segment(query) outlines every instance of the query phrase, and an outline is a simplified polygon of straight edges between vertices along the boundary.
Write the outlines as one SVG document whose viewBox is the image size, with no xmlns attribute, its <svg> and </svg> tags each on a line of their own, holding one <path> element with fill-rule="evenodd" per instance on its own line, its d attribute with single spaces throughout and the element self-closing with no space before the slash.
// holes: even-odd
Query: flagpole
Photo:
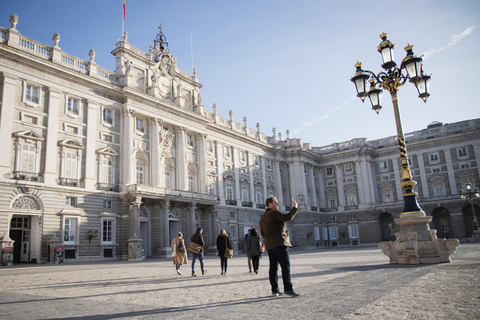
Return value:
<svg viewBox="0 0 480 320">
<path fill-rule="evenodd" d="M 123 12 L 122 27 L 122 32 L 121 39 L 123 39 L 124 31 L 125 15 L 126 7 L 125 0 L 123 0 Z"/>
</svg>

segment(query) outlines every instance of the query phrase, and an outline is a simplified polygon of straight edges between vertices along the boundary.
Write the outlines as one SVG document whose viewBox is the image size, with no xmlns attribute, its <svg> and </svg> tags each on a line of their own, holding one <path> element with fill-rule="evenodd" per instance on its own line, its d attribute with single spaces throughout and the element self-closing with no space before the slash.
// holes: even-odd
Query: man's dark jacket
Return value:
<svg viewBox="0 0 480 320">
<path fill-rule="evenodd" d="M 196 232 L 191 238 L 191 242 L 194 242 L 199 245 L 202 246 L 201 250 L 198 252 L 204 252 L 203 247 L 205 244 L 202 234 L 198 232 Z"/>
<path fill-rule="evenodd" d="M 266 250 L 272 249 L 281 246 L 292 246 L 290 242 L 288 230 L 285 222 L 291 221 L 294 218 L 298 211 L 298 209 L 293 206 L 289 213 L 285 215 L 280 211 L 267 208 L 260 221 L 260 225 L 261 233 L 264 239 L 264 244 Z"/>
</svg>

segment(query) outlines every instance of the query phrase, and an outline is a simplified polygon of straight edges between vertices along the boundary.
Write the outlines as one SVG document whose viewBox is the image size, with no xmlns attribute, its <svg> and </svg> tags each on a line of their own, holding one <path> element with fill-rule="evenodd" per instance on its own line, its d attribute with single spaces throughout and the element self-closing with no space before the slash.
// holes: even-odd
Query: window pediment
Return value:
<svg viewBox="0 0 480 320">
<path fill-rule="evenodd" d="M 113 148 L 109 147 L 101 149 L 100 149 L 96 151 L 98 154 L 101 154 L 113 156 L 117 156 L 119 155 Z"/>
<path fill-rule="evenodd" d="M 15 133 L 15 136 L 27 140 L 43 141 L 45 139 L 33 131 L 31 130 L 27 130 L 29 131 L 24 131 Z"/>
<path fill-rule="evenodd" d="M 72 148 L 79 149 L 84 149 L 85 147 L 79 142 L 75 140 L 69 139 L 68 140 L 64 140 L 59 143 L 60 145 L 60 146 Z"/>
</svg>

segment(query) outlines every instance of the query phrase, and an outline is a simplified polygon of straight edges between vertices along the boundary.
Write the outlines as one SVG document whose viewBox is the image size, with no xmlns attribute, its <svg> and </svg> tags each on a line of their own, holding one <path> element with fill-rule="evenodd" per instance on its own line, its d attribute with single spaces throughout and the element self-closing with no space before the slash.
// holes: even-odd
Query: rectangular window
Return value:
<svg viewBox="0 0 480 320">
<path fill-rule="evenodd" d="M 144 184 L 145 172 L 145 167 L 142 165 L 136 165 L 136 180 L 137 184 Z"/>
<path fill-rule="evenodd" d="M 338 238 L 338 227 L 336 226 L 329 226 L 328 229 L 329 229 L 330 239 L 333 240 L 337 240 Z"/>
<path fill-rule="evenodd" d="M 336 216 L 329 216 L 329 221 L 332 222 L 337 221 L 337 220 Z"/>
<path fill-rule="evenodd" d="M 346 165 L 345 163 L 345 171 L 346 173 L 350 173 L 353 172 L 353 168 L 351 163 L 347 163 Z"/>
<path fill-rule="evenodd" d="M 233 194 L 233 187 L 231 182 L 226 182 L 226 200 L 232 200 L 234 199 Z"/>
<path fill-rule="evenodd" d="M 113 202 L 110 200 L 104 200 L 104 208 L 107 209 L 112 209 L 113 207 Z"/>
<path fill-rule="evenodd" d="M 434 187 L 434 196 L 438 197 L 443 196 L 445 196 L 444 188 L 442 187 Z"/>
<path fill-rule="evenodd" d="M 389 203 L 393 200 L 391 200 L 391 195 L 389 194 L 384 194 L 384 201 L 385 203 Z"/>
<path fill-rule="evenodd" d="M 385 181 L 389 180 L 389 177 L 387 176 L 382 176 L 381 179 L 383 181 Z"/>
<path fill-rule="evenodd" d="M 33 116 L 27 115 L 23 115 L 22 120 L 23 122 L 36 125 L 38 124 L 38 118 Z"/>
<path fill-rule="evenodd" d="M 230 158 L 231 154 L 230 153 L 230 147 L 228 146 L 224 146 L 224 157 L 229 158 Z"/>
<path fill-rule="evenodd" d="M 68 98 L 67 103 L 67 112 L 72 114 L 77 115 L 79 114 L 79 101 L 78 99 Z"/>
<path fill-rule="evenodd" d="M 436 153 L 430 153 L 429 155 L 430 163 L 435 163 L 439 162 L 439 159 L 438 152 Z"/>
<path fill-rule="evenodd" d="M 234 226 L 230 226 L 230 233 L 229 235 L 230 239 L 235 239 L 236 237 L 236 227 Z"/>
<path fill-rule="evenodd" d="M 332 176 L 333 174 L 333 167 L 327 167 L 326 170 L 326 175 L 328 176 Z"/>
<path fill-rule="evenodd" d="M 78 171 L 78 161 L 79 161 L 77 152 L 75 151 L 67 151 L 65 152 L 65 156 L 64 163 L 65 167 L 64 174 L 65 172 L 64 178 L 77 179 Z"/>
<path fill-rule="evenodd" d="M 335 199 L 329 199 L 329 208 L 331 209 L 335 209 L 336 207 L 336 203 Z"/>
<path fill-rule="evenodd" d="M 246 152 L 242 150 L 241 152 L 240 150 L 240 161 L 244 163 L 245 161 L 246 163 Z"/>
<path fill-rule="evenodd" d="M 440 172 L 440 168 L 433 168 L 432 171 L 432 173 L 439 173 Z"/>
<path fill-rule="evenodd" d="M 259 156 L 255 155 L 254 158 L 254 165 L 258 167 L 260 164 Z"/>
<path fill-rule="evenodd" d="M 30 102 L 36 104 L 40 103 L 39 102 L 39 87 L 34 86 L 30 85 L 26 85 L 25 90 L 25 100 L 26 102 Z"/>
<path fill-rule="evenodd" d="M 207 140 L 207 152 L 212 153 L 213 153 L 213 141 Z"/>
<path fill-rule="evenodd" d="M 113 125 L 113 110 L 105 108 L 103 108 L 102 117 L 102 122 L 105 124 L 109 125 Z"/>
<path fill-rule="evenodd" d="M 466 169 L 470 168 L 469 164 L 462 164 L 460 165 L 461 169 Z"/>
<path fill-rule="evenodd" d="M 136 131 L 141 133 L 145 133 L 144 120 L 142 119 L 136 118 Z"/>
<path fill-rule="evenodd" d="M 461 148 L 459 148 L 457 149 L 457 153 L 459 158 L 463 158 L 468 157 L 467 148 L 465 147 Z"/>
<path fill-rule="evenodd" d="M 64 236 L 63 241 L 64 239 L 64 244 L 76 244 L 76 230 L 77 220 L 72 218 L 65 218 L 64 227 Z"/>
<path fill-rule="evenodd" d="M 272 160 L 270 159 L 266 159 L 266 169 L 269 171 L 273 170 L 272 169 Z"/>
<path fill-rule="evenodd" d="M 66 197 L 66 205 L 71 206 L 76 206 L 77 204 L 77 198 L 75 197 Z"/>
<path fill-rule="evenodd" d="M 327 240 L 329 239 L 328 232 L 328 228 L 325 226 L 322 227 L 323 231 L 323 240 Z"/>
<path fill-rule="evenodd" d="M 318 226 L 314 226 L 314 236 L 316 241 L 319 241 L 320 239 L 320 228 Z"/>
<path fill-rule="evenodd" d="M 165 171 L 165 188 L 170 189 L 171 189 L 171 173 L 168 169 L 166 170 Z"/>
<path fill-rule="evenodd" d="M 241 192 L 242 202 L 249 202 L 249 193 L 248 186 L 246 185 L 242 185 L 241 188 Z"/>
<path fill-rule="evenodd" d="M 104 134 L 103 136 L 103 140 L 107 142 L 113 142 L 113 137 L 112 135 L 108 135 Z"/>
<path fill-rule="evenodd" d="M 105 158 L 101 160 L 102 162 L 101 169 L 100 167 L 101 172 L 100 179 L 100 183 L 111 184 L 113 184 L 113 161 L 110 159 L 105 159 Z"/>
<path fill-rule="evenodd" d="M 114 220 L 103 220 L 102 240 L 102 243 L 105 244 L 113 244 L 114 226 Z"/>
<path fill-rule="evenodd" d="M 412 157 L 408 157 L 408 163 L 410 167 L 411 165 L 412 167 L 413 163 Z"/>
<path fill-rule="evenodd" d="M 78 127 L 67 125 L 66 124 L 65 131 L 65 132 L 70 133 L 77 135 L 78 135 L 79 130 Z"/>
<path fill-rule="evenodd" d="M 358 225 L 348 225 L 348 231 L 350 240 L 351 239 L 358 239 L 359 235 L 358 230 Z"/>
<path fill-rule="evenodd" d="M 188 147 L 193 148 L 194 144 L 193 140 L 193 136 L 191 134 L 187 134 L 186 136 L 187 144 Z"/>
<path fill-rule="evenodd" d="M 192 175 L 188 175 L 188 191 L 189 191 L 193 192 L 194 190 L 194 176 Z"/>
<path fill-rule="evenodd" d="M 388 170 L 388 166 L 387 161 L 382 161 L 384 162 L 380 162 L 379 165 L 380 170 L 383 171 Z"/>
<path fill-rule="evenodd" d="M 21 149 L 20 170 L 21 172 L 32 173 L 36 173 L 36 146 L 31 144 L 23 144 Z"/>
</svg>

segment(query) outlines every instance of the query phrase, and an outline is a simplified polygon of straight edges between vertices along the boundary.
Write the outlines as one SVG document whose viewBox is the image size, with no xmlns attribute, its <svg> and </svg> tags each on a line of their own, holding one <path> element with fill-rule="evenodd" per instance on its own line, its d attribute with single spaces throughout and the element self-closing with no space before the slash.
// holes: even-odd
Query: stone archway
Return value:
<svg viewBox="0 0 480 320">
<path fill-rule="evenodd" d="M 446 208 L 442 207 L 441 207 L 434 209 L 432 216 L 432 222 L 433 228 L 437 230 L 437 237 L 440 238 L 453 238 L 453 231 L 451 225 L 451 221 L 449 212 Z"/>
<path fill-rule="evenodd" d="M 381 241 L 393 241 L 396 239 L 395 235 L 396 231 L 393 216 L 389 213 L 383 213 L 379 218 Z"/>
</svg>

